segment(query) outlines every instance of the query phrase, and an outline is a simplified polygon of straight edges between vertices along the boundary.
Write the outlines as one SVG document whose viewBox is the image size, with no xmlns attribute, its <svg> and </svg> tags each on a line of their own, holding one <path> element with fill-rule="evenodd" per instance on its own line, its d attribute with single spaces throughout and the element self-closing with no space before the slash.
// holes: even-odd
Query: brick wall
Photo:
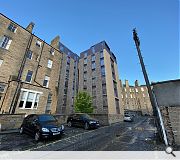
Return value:
<svg viewBox="0 0 180 160">
<path fill-rule="evenodd" d="M 20 128 L 20 126 L 22 123 L 25 116 L 25 114 L 16 114 L 12 115 L 8 114 L 0 114 L 0 132 L 3 131 L 12 129 L 16 129 Z"/>
</svg>

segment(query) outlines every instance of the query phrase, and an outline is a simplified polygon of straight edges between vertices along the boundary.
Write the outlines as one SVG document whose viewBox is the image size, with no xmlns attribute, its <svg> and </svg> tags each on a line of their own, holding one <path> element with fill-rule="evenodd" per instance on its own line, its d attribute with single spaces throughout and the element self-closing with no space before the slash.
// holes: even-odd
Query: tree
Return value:
<svg viewBox="0 0 180 160">
<path fill-rule="evenodd" d="M 75 112 L 88 113 L 93 113 L 92 100 L 91 96 L 86 92 L 79 92 L 76 97 L 75 100 Z"/>
</svg>

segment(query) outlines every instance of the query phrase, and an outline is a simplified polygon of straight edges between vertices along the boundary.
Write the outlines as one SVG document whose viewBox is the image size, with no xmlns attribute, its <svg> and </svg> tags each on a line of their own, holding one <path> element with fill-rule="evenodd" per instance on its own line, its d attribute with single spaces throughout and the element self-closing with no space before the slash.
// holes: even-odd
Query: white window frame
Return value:
<svg viewBox="0 0 180 160">
<path fill-rule="evenodd" d="M 51 59 L 48 59 L 48 63 L 47 66 L 48 68 L 52 68 L 53 62 Z"/>
<path fill-rule="evenodd" d="M 26 57 L 31 60 L 32 60 L 33 54 L 34 53 L 30 50 L 28 50 L 27 55 Z M 29 53 L 31 53 L 31 57 L 29 57 Z"/>
<path fill-rule="evenodd" d="M 142 93 L 144 90 L 144 88 L 142 86 L 141 89 Z"/>
<path fill-rule="evenodd" d="M 47 80 L 47 82 L 46 86 L 42 85 L 47 88 L 48 88 L 49 84 L 50 78 L 49 76 L 45 75 L 43 83 L 44 85 L 44 81 Z"/>
<path fill-rule="evenodd" d="M 39 40 L 36 41 L 36 46 L 41 47 L 42 42 Z"/>
<path fill-rule="evenodd" d="M 24 109 L 31 110 L 36 109 L 37 110 L 38 109 L 38 105 L 39 101 L 38 100 L 37 106 L 35 109 L 34 106 L 36 100 L 37 94 L 43 95 L 42 94 L 44 93 L 42 92 L 31 90 L 26 89 L 22 88 L 21 91 L 21 92 L 25 91 L 26 92 L 25 99 L 24 104 L 23 102 L 23 107 L 18 108 L 20 109 Z M 31 108 L 25 108 L 25 107 L 27 100 L 29 92 L 34 93 L 35 93 L 35 97 L 34 95 L 32 103 Z M 21 99 L 20 100 L 21 102 Z"/>
<path fill-rule="evenodd" d="M 0 68 L 3 62 L 2 58 L 1 60 L 0 58 Z"/>
<path fill-rule="evenodd" d="M 138 89 L 136 87 L 135 89 L 136 93 L 138 93 Z"/>
<path fill-rule="evenodd" d="M 31 83 L 32 82 L 33 72 L 34 71 L 28 70 L 26 76 L 27 79 L 28 72 L 31 71 L 32 73 L 30 82 L 26 81 L 26 78 L 25 81 L 27 83 Z"/>
<path fill-rule="evenodd" d="M 12 23 L 10 23 L 8 27 L 8 31 L 9 30 L 14 33 L 16 33 L 18 27 Z M 9 28 L 11 24 L 11 26 L 13 27 Z"/>
<path fill-rule="evenodd" d="M 8 50 L 12 41 L 13 40 L 9 37 L 5 35 L 4 36 L 0 38 L 0 47 Z"/>
<path fill-rule="evenodd" d="M 50 54 L 53 55 L 55 54 L 55 49 L 53 48 L 50 49 Z"/>
</svg>

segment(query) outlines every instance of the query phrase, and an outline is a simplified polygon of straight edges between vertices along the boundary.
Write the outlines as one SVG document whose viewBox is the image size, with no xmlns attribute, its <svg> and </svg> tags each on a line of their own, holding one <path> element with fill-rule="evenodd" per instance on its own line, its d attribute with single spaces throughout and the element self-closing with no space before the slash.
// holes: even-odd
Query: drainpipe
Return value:
<svg viewBox="0 0 180 160">
<path fill-rule="evenodd" d="M 41 51 L 39 58 L 38 64 L 35 72 L 34 81 L 35 82 L 42 87 L 43 87 L 41 84 L 36 81 L 37 73 L 40 66 L 41 68 L 40 63 L 43 51 L 45 41 L 43 41 L 43 43 Z"/>
<path fill-rule="evenodd" d="M 2 107 L 4 103 L 6 95 L 7 95 L 7 91 L 8 91 L 10 85 L 10 81 L 8 81 L 8 85 L 5 93 L 0 107 L 0 112 L 2 112 Z"/>
<path fill-rule="evenodd" d="M 19 91 L 20 93 L 21 85 L 21 79 L 23 70 L 25 66 L 27 53 L 31 45 L 33 37 L 33 34 L 31 33 L 27 46 L 25 52 L 23 59 L 21 63 L 21 65 L 18 73 L 17 82 L 17 86 L 13 97 L 9 111 L 10 114 L 14 114 L 15 113 L 16 105 L 17 105 L 16 102 L 19 97 L 18 96 Z"/>
</svg>

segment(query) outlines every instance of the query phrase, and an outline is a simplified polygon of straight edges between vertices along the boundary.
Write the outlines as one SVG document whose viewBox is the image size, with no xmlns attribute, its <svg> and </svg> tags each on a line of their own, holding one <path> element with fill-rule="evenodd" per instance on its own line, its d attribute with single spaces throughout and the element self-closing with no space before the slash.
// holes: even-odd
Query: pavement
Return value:
<svg viewBox="0 0 180 160">
<path fill-rule="evenodd" d="M 0 135 L 7 134 L 18 133 L 19 131 L 19 129 L 12 129 L 14 130 L 1 131 L 0 130 Z"/>
</svg>

